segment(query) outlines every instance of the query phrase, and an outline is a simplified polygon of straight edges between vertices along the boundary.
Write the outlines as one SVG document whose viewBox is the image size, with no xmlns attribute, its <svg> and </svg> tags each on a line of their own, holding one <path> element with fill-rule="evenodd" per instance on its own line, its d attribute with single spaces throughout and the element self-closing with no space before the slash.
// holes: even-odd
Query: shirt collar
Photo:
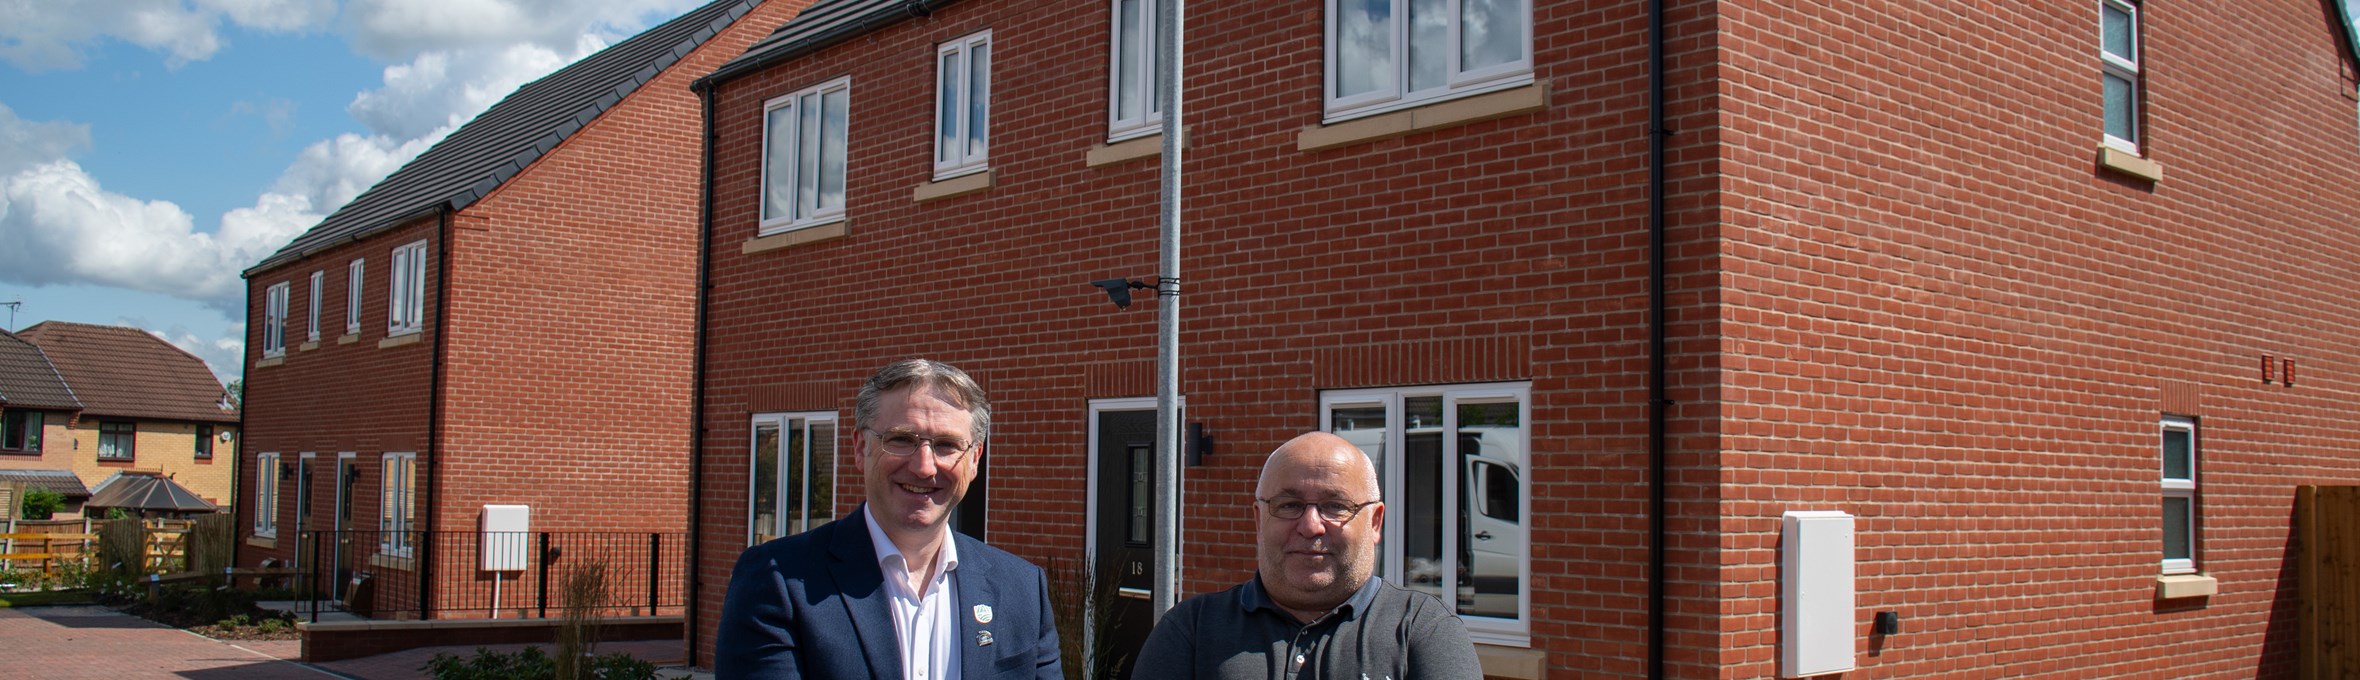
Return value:
<svg viewBox="0 0 2360 680">
<path fill-rule="evenodd" d="M 1281 608 L 1268 596 L 1258 572 L 1255 578 L 1245 584 L 1239 600 L 1241 609 L 1247 612 L 1266 609 L 1287 616 L 1291 621 L 1293 616 Z M 1377 596 L 1381 577 L 1372 574 L 1369 580 L 1349 598 L 1335 609 L 1344 612 L 1347 617 L 1356 617 L 1358 613 L 1365 612 Z"/>
<path fill-rule="evenodd" d="M 907 559 L 878 523 L 873 513 L 863 508 L 862 516 L 876 553 L 877 562 L 881 571 L 896 561 L 902 562 L 904 571 L 916 571 L 907 564 Z M 936 557 L 936 574 L 939 578 L 956 569 L 959 561 L 955 537 L 946 529 Z"/>
</svg>

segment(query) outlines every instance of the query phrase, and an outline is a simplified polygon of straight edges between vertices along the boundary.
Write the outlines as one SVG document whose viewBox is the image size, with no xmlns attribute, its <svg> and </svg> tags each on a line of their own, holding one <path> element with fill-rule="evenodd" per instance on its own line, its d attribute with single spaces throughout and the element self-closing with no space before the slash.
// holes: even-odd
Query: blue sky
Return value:
<svg viewBox="0 0 2360 680">
<path fill-rule="evenodd" d="M 14 331 L 45 320 L 136 326 L 156 333 L 206 360 L 224 381 L 238 377 L 244 352 L 244 286 L 238 274 L 525 82 L 702 3 L 698 0 L 63 0 L 0 4 L 0 302 L 23 301 L 5 327 Z"/>
</svg>

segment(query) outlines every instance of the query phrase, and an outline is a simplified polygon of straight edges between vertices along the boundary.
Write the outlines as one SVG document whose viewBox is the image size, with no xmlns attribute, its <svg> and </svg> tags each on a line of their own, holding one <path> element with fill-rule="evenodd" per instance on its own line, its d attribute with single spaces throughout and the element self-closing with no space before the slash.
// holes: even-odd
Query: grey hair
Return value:
<svg viewBox="0 0 2360 680">
<path fill-rule="evenodd" d="M 915 384 L 938 388 L 947 393 L 954 404 L 967 410 L 972 418 L 972 442 L 979 445 L 988 440 L 990 429 L 990 404 L 982 388 L 965 371 L 946 363 L 929 359 L 913 358 L 893 362 L 879 369 L 867 379 L 856 397 L 855 423 L 864 427 L 874 422 L 880 399 L 887 393 Z"/>
</svg>

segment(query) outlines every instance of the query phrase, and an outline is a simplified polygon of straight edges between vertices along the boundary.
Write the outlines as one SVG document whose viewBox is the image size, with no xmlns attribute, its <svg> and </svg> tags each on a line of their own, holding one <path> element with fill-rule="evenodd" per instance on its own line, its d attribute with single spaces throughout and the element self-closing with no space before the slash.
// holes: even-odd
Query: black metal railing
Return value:
<svg viewBox="0 0 2360 680">
<path fill-rule="evenodd" d="M 677 532 L 447 532 L 350 530 L 305 532 L 298 557 L 301 567 L 296 586 L 315 622 L 321 609 L 339 609 L 372 619 L 473 618 L 546 618 L 577 606 L 595 606 L 601 616 L 679 614 L 685 607 L 686 534 Z M 595 603 L 570 602 L 565 587 L 568 575 L 594 565 L 602 566 L 605 600 Z"/>
</svg>

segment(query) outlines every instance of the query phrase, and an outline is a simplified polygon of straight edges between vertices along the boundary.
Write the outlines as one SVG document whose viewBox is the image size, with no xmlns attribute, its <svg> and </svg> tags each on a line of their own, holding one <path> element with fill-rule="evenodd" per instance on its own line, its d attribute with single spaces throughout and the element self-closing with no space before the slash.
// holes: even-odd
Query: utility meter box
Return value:
<svg viewBox="0 0 2360 680">
<path fill-rule="evenodd" d="M 1780 554 L 1780 614 L 1779 677 L 1798 678 L 1850 671 L 1855 668 L 1855 560 L 1854 517 L 1842 511 L 1789 511 L 1784 513 Z"/>
<path fill-rule="evenodd" d="M 522 571 L 528 567 L 531 541 L 530 524 L 530 507 L 526 505 L 506 505 L 488 504 L 483 507 L 481 518 L 482 530 L 481 569 L 485 571 Z"/>
</svg>

